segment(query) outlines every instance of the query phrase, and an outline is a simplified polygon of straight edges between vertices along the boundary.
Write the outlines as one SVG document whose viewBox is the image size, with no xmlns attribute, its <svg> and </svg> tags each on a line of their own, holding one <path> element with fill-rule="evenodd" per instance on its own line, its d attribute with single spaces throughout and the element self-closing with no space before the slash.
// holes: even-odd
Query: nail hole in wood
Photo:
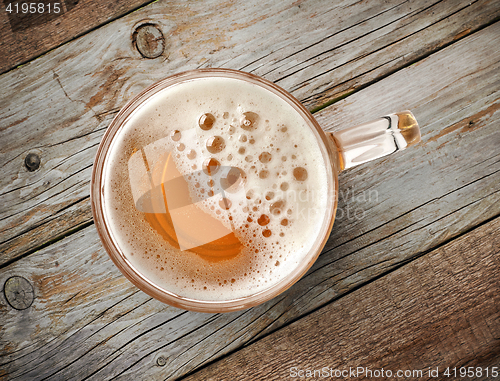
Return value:
<svg viewBox="0 0 500 381">
<path fill-rule="evenodd" d="M 165 366 L 167 361 L 166 361 L 165 357 L 161 356 L 157 358 L 156 362 L 158 366 Z"/>
<path fill-rule="evenodd" d="M 39 168 L 40 164 L 40 159 L 38 155 L 34 153 L 29 153 L 26 157 L 24 163 L 27 169 L 31 172 L 35 171 Z"/>
</svg>

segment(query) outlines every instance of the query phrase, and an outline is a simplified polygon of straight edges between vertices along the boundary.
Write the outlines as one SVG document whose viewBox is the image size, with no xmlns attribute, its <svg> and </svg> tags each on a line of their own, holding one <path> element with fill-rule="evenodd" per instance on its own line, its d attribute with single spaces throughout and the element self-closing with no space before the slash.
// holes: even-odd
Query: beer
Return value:
<svg viewBox="0 0 500 381">
<path fill-rule="evenodd" d="M 331 210 L 331 185 L 328 181 L 332 168 L 325 165 L 324 150 L 315 132 L 301 114 L 285 100 L 268 89 L 243 79 L 210 76 L 180 82 L 156 92 L 130 114 L 117 132 L 108 150 L 102 176 L 102 205 L 108 231 L 115 245 L 134 269 L 158 287 L 183 298 L 207 301 L 224 301 L 247 297 L 268 289 L 287 278 L 311 250 L 325 223 L 325 210 Z"/>
</svg>

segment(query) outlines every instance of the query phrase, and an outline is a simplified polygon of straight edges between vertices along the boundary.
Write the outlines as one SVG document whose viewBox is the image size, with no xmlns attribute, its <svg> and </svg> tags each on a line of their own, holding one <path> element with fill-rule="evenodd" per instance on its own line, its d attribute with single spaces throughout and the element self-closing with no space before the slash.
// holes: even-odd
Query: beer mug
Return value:
<svg viewBox="0 0 500 381">
<path fill-rule="evenodd" d="M 111 123 L 100 144 L 93 168 L 91 187 L 92 210 L 96 227 L 104 247 L 120 271 L 134 284 L 152 297 L 176 307 L 203 312 L 225 312 L 248 308 L 267 301 L 287 289 L 305 274 L 321 252 L 332 230 L 338 199 L 338 172 L 408 147 L 420 141 L 419 126 L 410 111 L 385 116 L 373 122 L 335 132 L 325 132 L 300 102 L 275 84 L 251 74 L 227 69 L 201 69 L 173 75 L 149 87 L 125 105 Z"/>
</svg>

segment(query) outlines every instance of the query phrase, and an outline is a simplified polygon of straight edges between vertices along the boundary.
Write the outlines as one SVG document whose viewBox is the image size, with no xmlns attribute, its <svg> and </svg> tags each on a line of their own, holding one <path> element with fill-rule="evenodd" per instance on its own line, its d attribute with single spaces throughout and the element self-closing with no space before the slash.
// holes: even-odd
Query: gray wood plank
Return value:
<svg viewBox="0 0 500 381">
<path fill-rule="evenodd" d="M 32 283 L 36 297 L 31 307 L 21 311 L 11 309 L 0 294 L 0 313 L 3 324 L 0 330 L 1 366 L 11 379 L 108 379 L 115 377 L 124 379 L 177 378 L 290 322 L 409 261 L 483 222 L 500 214 L 500 145 L 499 126 L 500 80 L 497 75 L 500 63 L 500 23 L 497 23 L 327 108 L 318 117 L 327 128 L 338 128 L 344 121 L 356 121 L 351 111 L 356 105 L 369 116 L 377 110 L 389 108 L 414 110 L 422 126 L 423 140 L 421 144 L 395 155 L 345 172 L 341 176 L 339 215 L 325 250 L 305 277 L 285 293 L 263 305 L 242 312 L 219 315 L 184 312 L 152 300 L 127 282 L 114 267 L 99 243 L 95 228 L 91 226 L 0 270 L 0 285 L 13 275 L 23 276 Z M 357 210 L 362 218 L 347 214 Z"/>
<path fill-rule="evenodd" d="M 500 15 L 495 1 L 437 1 L 423 0 L 411 2 L 401 0 L 361 2 L 353 0 L 252 3 L 241 1 L 222 4 L 210 1 L 185 3 L 180 1 L 160 1 L 115 21 L 0 77 L 0 85 L 4 90 L 0 96 L 0 140 L 2 144 L 0 159 L 0 264 L 8 263 L 40 246 L 90 223 L 89 182 L 92 162 L 99 142 L 111 119 L 126 101 L 149 84 L 175 72 L 200 67 L 216 66 L 247 70 L 271 79 L 290 91 L 311 109 L 358 89 L 490 23 Z M 144 59 L 135 48 L 132 39 L 134 28 L 143 21 L 158 24 L 166 38 L 166 50 L 158 59 Z M 23 164 L 28 152 L 39 155 L 41 162 L 39 170 L 30 173 Z"/>
<path fill-rule="evenodd" d="M 498 345 L 500 334 L 500 284 L 497 275 L 500 270 L 500 218 L 497 218 L 401 268 L 340 299 L 294 323 L 186 378 L 186 381 L 204 380 L 249 380 L 321 379 L 321 375 L 334 379 L 409 379 L 420 380 L 453 379 L 494 380 L 493 366 L 500 375 L 500 352 Z M 461 377 L 463 371 L 468 372 L 471 366 L 473 376 Z M 448 367 L 451 377 L 444 375 Z M 383 368 L 385 377 L 379 377 Z"/>
<path fill-rule="evenodd" d="M 5 0 L 2 5 L 0 16 L 0 58 L 0 73 L 4 72 L 30 60 L 88 31 L 125 14 L 149 2 L 145 0 L 130 0 L 118 2 L 110 0 L 68 0 L 46 1 L 31 1 L 37 5 L 33 12 L 22 13 L 22 3 L 30 4 L 31 3 L 11 0 Z M 6 11 L 9 3 L 11 11 Z M 53 7 L 58 4 L 57 8 Z"/>
</svg>

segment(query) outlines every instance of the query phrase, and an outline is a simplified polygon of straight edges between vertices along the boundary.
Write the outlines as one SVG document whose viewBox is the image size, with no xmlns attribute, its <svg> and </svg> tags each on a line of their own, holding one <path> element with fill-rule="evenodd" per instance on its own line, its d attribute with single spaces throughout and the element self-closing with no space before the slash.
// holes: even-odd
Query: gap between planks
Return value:
<svg viewBox="0 0 500 381">
<path fill-rule="evenodd" d="M 340 217 L 324 252 L 308 274 L 289 290 L 271 302 L 244 312 L 217 316 L 180 312 L 150 299 L 127 282 L 107 257 L 92 226 L 0 271 L 0 284 L 10 275 L 22 275 L 33 282 L 38 296 L 31 309 L 23 312 L 9 310 L 4 303 L 0 303 L 0 311 L 6 318 L 1 343 L 5 352 L 6 368 L 13 377 L 22 374 L 40 378 L 54 374 L 54 378 L 78 378 L 103 379 L 118 376 L 125 378 L 172 376 L 178 378 L 216 356 L 220 356 L 278 328 L 379 275 L 444 241 L 499 213 L 498 171 L 499 143 L 495 134 L 499 116 L 494 107 L 499 103 L 497 79 L 498 61 L 494 48 L 498 41 L 498 25 L 493 25 L 461 42 L 368 88 L 320 113 L 327 126 L 334 129 L 347 122 L 341 118 L 357 118 L 349 111 L 359 102 L 367 103 L 367 116 L 393 104 L 376 103 L 374 95 L 381 93 L 404 104 L 413 102 L 420 105 L 418 112 L 429 123 L 423 134 L 424 141 L 415 149 L 344 174 L 344 179 L 360 190 L 379 189 L 382 199 L 367 205 L 349 197 L 338 204 L 340 208 L 355 205 L 367 207 L 371 217 L 356 223 Z M 414 76 L 415 84 L 402 94 L 397 92 L 398 84 L 405 83 L 408 75 Z M 332 119 L 328 116 L 338 108 L 346 110 L 345 115 Z M 162 355 L 169 360 L 163 368 L 154 365 Z M 460 65 L 460 59 L 466 60 L 467 66 Z M 136 365 L 130 368 L 131 358 Z"/>
<path fill-rule="evenodd" d="M 14 11 L 10 13 L 6 11 L 0 13 L 0 34 L 2 38 L 0 42 L 0 56 L 4 57 L 0 63 L 0 74 L 10 71 L 42 56 L 64 44 L 74 40 L 98 28 L 149 4 L 153 0 L 130 0 L 126 2 L 83 0 L 63 0 L 59 3 L 61 11 L 57 14 L 47 12 L 47 4 L 43 7 L 46 12 L 39 12 L 16 15 Z M 3 5 L 7 7 L 7 1 Z"/>
<path fill-rule="evenodd" d="M 444 373 L 447 368 L 452 368 L 473 367 L 476 380 L 489 380 L 485 368 L 495 366 L 500 373 L 500 309 L 500 284 L 496 275 L 500 270 L 499 252 L 500 244 L 500 218 L 494 218 L 404 266 L 352 292 L 293 323 L 181 379 L 185 381 L 232 379 L 278 380 L 290 378 L 299 371 L 328 369 L 343 370 L 360 367 L 375 370 L 422 370 L 415 377 L 421 380 L 437 379 L 429 376 L 429 370 L 439 369 L 439 379 L 446 379 Z M 481 374 L 476 374 L 477 367 L 481 367 Z"/>
<path fill-rule="evenodd" d="M 246 4 L 227 4 L 222 8 L 215 7 L 213 17 L 201 17 L 197 3 L 184 4 L 169 3 L 167 9 L 164 3 L 151 4 L 135 13 L 119 19 L 53 51 L 23 67 L 0 77 L 5 83 L 5 88 L 14 89 L 12 111 L 21 104 L 23 109 L 14 115 L 1 115 L 11 132 L 3 137 L 11 148 L 2 179 L 3 189 L 10 192 L 3 195 L 1 206 L 8 208 L 16 201 L 23 200 L 16 210 L 1 212 L 6 227 L 3 231 L 2 262 L 8 261 L 64 234 L 79 224 L 85 224 L 91 219 L 89 203 L 80 203 L 58 214 L 60 210 L 88 195 L 89 169 L 81 170 L 92 163 L 97 145 L 113 114 L 135 91 L 163 77 L 169 72 L 204 66 L 219 66 L 246 69 L 280 84 L 312 108 L 379 78 L 483 27 L 499 17 L 500 11 L 492 1 L 454 2 L 423 0 L 411 5 L 407 2 L 384 3 L 345 1 L 339 4 L 325 3 L 321 13 L 317 12 L 318 3 L 312 2 L 274 4 L 269 7 L 256 7 L 255 20 L 235 26 L 234 21 L 249 16 L 245 11 Z M 162 56 L 163 63 L 142 59 L 130 44 L 129 33 L 138 20 L 143 18 L 156 22 L 171 33 L 168 57 Z M 27 174 L 21 161 L 28 151 L 39 151 L 43 166 L 36 172 Z M 35 108 L 43 106 L 36 121 L 24 113 Z M 53 109 L 45 108 L 47 93 L 51 93 Z M 269 39 L 270 23 L 279 35 L 276 39 Z M 200 37 L 195 42 L 190 39 L 191 32 Z M 54 115 L 65 115 L 65 119 L 52 120 Z M 311 79 L 307 88 L 297 85 Z M 318 72 L 330 73 L 313 80 Z M 33 132 L 32 125 L 40 126 L 40 132 Z M 226 37 L 222 40 L 213 39 L 222 33 Z M 213 21 L 222 18 L 214 30 Z M 291 71 L 298 71 L 295 76 L 287 76 Z M 110 34 L 116 37 L 111 41 L 107 38 Z M 89 148 L 78 153 L 82 146 Z M 62 130 L 74 135 L 68 137 Z M 259 47 L 250 49 L 248 44 Z M 52 145 L 67 142 L 56 147 Z"/>
<path fill-rule="evenodd" d="M 451 45 L 470 35 L 468 34 L 463 34 L 458 38 L 445 44 L 435 51 L 430 52 L 402 66 L 358 87 L 351 91 L 330 100 L 323 104 L 312 109 L 310 113 L 315 114 L 324 109 L 364 89 L 369 86 L 386 78 L 391 75 L 412 65 L 434 53 Z M 80 224 L 76 227 L 55 237 L 49 241 L 20 254 L 19 256 L 0 264 L 0 269 L 9 265 L 12 263 L 54 243 L 75 233 L 93 224 L 93 220 L 91 219 Z M 56 212 L 58 213 L 82 201 L 88 201 L 90 204 L 90 196 L 86 196 L 82 198 L 58 211 Z M 486 24 L 479 27 L 479 28 L 473 32 L 476 33 L 498 21 L 500 17 L 497 17 Z M 115 115 L 120 110 L 115 110 L 111 115 Z M 90 32 L 96 28 L 93 29 L 86 32 L 86 33 Z M 70 139 L 76 139 L 81 137 L 80 135 L 79 137 Z M 61 144 L 66 142 L 61 142 Z M 130 11 L 134 12 L 135 10 Z"/>
</svg>

